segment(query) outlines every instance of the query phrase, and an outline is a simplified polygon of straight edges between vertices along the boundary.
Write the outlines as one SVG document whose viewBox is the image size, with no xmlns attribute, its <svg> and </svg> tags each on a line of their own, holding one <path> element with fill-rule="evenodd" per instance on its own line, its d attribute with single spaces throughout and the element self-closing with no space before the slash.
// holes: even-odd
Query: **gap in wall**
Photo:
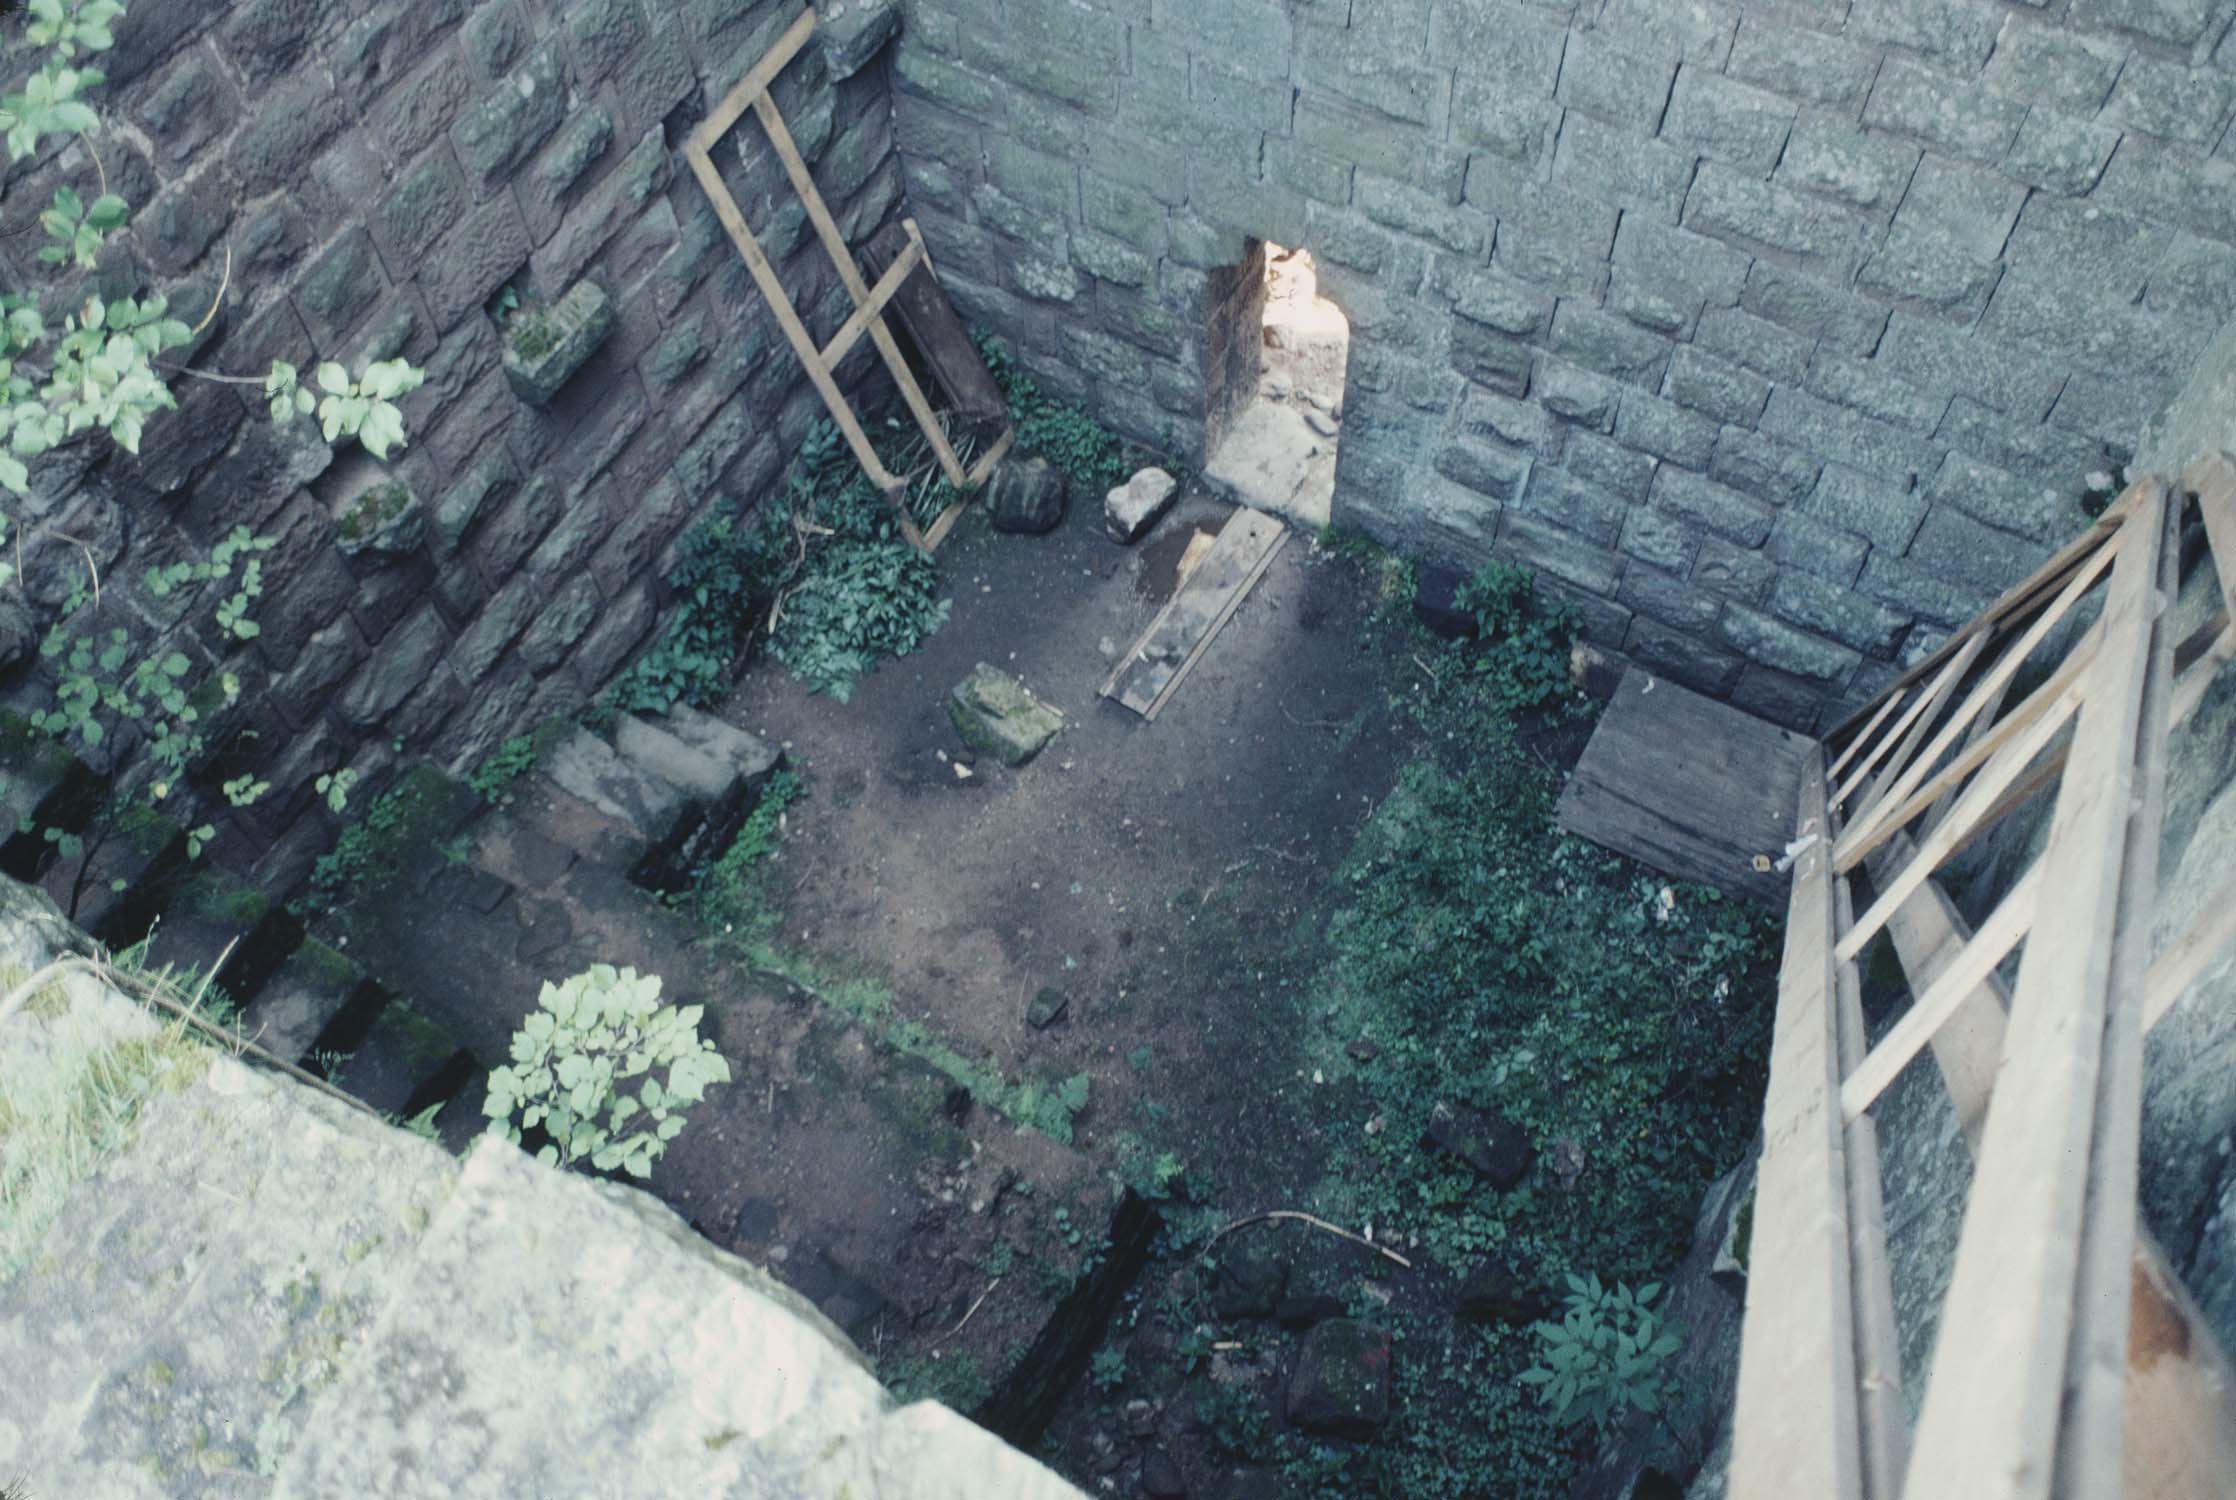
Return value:
<svg viewBox="0 0 2236 1500">
<path fill-rule="evenodd" d="M 1206 477 L 1243 503 L 1317 530 L 1330 521 L 1350 335 L 1342 310 L 1319 293 L 1317 273 L 1310 251 L 1253 239 L 1240 265 L 1214 273 L 1206 345 Z"/>
</svg>

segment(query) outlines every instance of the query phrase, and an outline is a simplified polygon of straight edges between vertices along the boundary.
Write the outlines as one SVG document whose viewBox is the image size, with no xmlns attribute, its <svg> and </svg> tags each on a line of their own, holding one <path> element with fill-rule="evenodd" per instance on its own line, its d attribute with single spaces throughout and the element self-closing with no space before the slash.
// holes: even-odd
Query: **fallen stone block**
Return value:
<svg viewBox="0 0 2236 1500">
<path fill-rule="evenodd" d="M 986 486 L 986 502 L 991 521 L 996 530 L 1013 533 L 1040 534 L 1053 530 L 1063 518 L 1068 497 L 1068 482 L 1062 470 L 1043 458 L 1010 458 L 1000 464 Z"/>
<path fill-rule="evenodd" d="M 1051 741 L 1063 725 L 1060 713 L 1037 700 L 1018 678 L 982 662 L 948 695 L 948 713 L 963 741 L 975 751 L 997 756 L 1012 768 L 1027 763 Z"/>
<path fill-rule="evenodd" d="M 1106 529 L 1116 541 L 1130 544 L 1145 534 L 1170 507 L 1178 490 L 1178 480 L 1161 468 L 1149 467 L 1138 472 L 1124 484 L 1108 491 L 1105 502 Z"/>
<path fill-rule="evenodd" d="M 1423 1145 L 1451 1154 L 1483 1177 L 1494 1187 L 1504 1192 L 1518 1185 L 1527 1171 L 1533 1154 L 1530 1142 L 1521 1128 L 1498 1113 L 1438 1102 L 1423 1137 Z"/>
</svg>

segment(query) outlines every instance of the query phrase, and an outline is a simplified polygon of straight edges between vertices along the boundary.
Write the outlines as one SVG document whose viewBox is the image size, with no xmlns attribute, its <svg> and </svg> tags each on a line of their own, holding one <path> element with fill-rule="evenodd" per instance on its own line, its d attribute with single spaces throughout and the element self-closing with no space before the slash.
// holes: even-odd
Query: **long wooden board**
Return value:
<svg viewBox="0 0 2236 1500">
<path fill-rule="evenodd" d="M 1151 719 L 1267 567 L 1289 531 L 1282 521 L 1258 511 L 1238 508 L 1221 530 L 1211 549 L 1105 681 L 1100 693 Z"/>
<path fill-rule="evenodd" d="M 1803 760 L 1814 752 L 1812 741 L 1634 668 L 1626 671 L 1559 800 L 1555 816 L 1563 828 L 1673 875 L 1776 908 L 1787 900 L 1787 875 L 1754 867 L 1757 855 L 1776 861 L 1792 834 Z"/>
<path fill-rule="evenodd" d="M 1005 399 L 934 274 L 910 275 L 892 295 L 889 306 L 957 414 L 968 422 L 1006 421 L 1008 413 Z M 889 226 L 867 242 L 864 260 L 873 267 L 886 268 L 898 261 L 918 239 L 899 226 Z"/>
</svg>

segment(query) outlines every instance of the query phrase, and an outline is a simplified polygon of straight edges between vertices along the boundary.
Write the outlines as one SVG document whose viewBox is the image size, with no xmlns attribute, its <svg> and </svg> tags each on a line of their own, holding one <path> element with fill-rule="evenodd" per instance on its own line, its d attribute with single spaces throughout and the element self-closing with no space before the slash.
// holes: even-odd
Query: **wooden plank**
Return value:
<svg viewBox="0 0 2236 1500">
<path fill-rule="evenodd" d="M 842 392 L 820 360 L 820 353 L 714 164 L 704 150 L 694 145 L 685 150 L 686 159 L 778 322 L 819 396 L 872 484 L 891 498 L 904 483 L 885 469 Z M 902 516 L 904 531 L 914 531 L 912 521 Z"/>
<path fill-rule="evenodd" d="M 2154 959 L 2146 979 L 2143 1022 L 2146 1032 L 2165 1016 L 2205 969 L 2232 945 L 2236 945 L 2236 880 L 2231 880 L 2211 896 L 2182 931 Z"/>
<path fill-rule="evenodd" d="M 910 278 L 895 294 L 890 307 L 956 413 L 969 422 L 1007 421 L 1007 402 L 937 280 L 937 267 L 932 265 L 930 274 Z M 889 226 L 865 246 L 866 259 L 880 265 L 900 252 L 900 242 L 913 236 L 914 220 L 907 220 L 905 226 Z"/>
<path fill-rule="evenodd" d="M 869 290 L 836 223 L 817 188 L 779 110 L 770 96 L 763 94 L 752 100 L 752 107 L 763 126 L 836 271 L 858 308 L 868 302 Z M 949 483 L 962 488 L 968 476 L 881 316 L 874 315 L 868 320 L 867 331 L 900 391 L 902 398 L 933 450 Z"/>
<path fill-rule="evenodd" d="M 1854 958 L 1903 901 L 1951 856 L 1962 840 L 1988 824 L 1986 815 L 1992 802 L 2062 728 L 2083 702 L 2083 687 L 2077 684 L 1985 765 L 1955 803 L 1948 818 L 1919 844 L 1913 857 L 1884 883 L 1870 908 L 1839 941 L 1840 957 Z"/>
<path fill-rule="evenodd" d="M 1835 920 L 1828 848 L 1822 840 L 1801 854 L 1795 864 L 1772 1042 L 1734 1418 L 1728 1493 L 1736 1500 L 1861 1500 L 1862 1479 L 1843 1129 L 1834 1110 L 1839 1058 L 1831 943 Z M 1825 826 L 1826 790 L 1821 753 L 1805 760 L 1796 824 Z"/>
<path fill-rule="evenodd" d="M 1841 1109 L 1848 1120 L 1860 1118 L 1922 1048 L 1932 1041 L 1944 1023 L 1972 997 L 2032 926 L 2040 895 L 2040 865 L 2036 864 L 2007 892 L 1988 919 L 1964 947 L 1937 966 L 1934 977 L 1909 1008 L 1842 1082 Z M 1904 909 L 1918 898 L 1915 894 L 1904 903 Z"/>
<path fill-rule="evenodd" d="M 1193 670 L 1211 644 L 1267 570 L 1290 535 L 1285 527 L 1261 554 L 1247 576 L 1228 595 L 1225 603 L 1198 639 L 1194 647 L 1151 702 L 1143 716 L 1153 723 L 1181 684 Z"/>
<path fill-rule="evenodd" d="M 1908 1476 L 1911 1500 L 2030 1500 L 2050 1494 L 2070 1337 L 2107 998 L 2142 695 L 2164 532 L 2164 492 L 2154 487 L 2119 537 L 2101 648 L 2089 674 L 2072 756 L 2044 853 L 2044 888 L 2005 1037 L 2003 1074 L 2025 1085 L 1995 1090 L 1989 1113 Z"/>
<path fill-rule="evenodd" d="M 1970 666 L 1987 644 L 1985 636 L 1976 636 L 1944 665 L 1927 690 L 1920 694 L 1884 738 L 1835 790 L 1831 801 L 1836 809 L 1847 802 L 1872 773 L 1882 759 L 1899 745 L 1906 745 L 1914 728 L 1931 722 Z"/>
<path fill-rule="evenodd" d="M 2193 463 L 2183 476 L 2184 487 L 2196 494 L 2223 595 L 2225 609 L 2236 618 L 2236 465 L 2224 453 L 2211 453 Z"/>
<path fill-rule="evenodd" d="M 1231 615 L 1233 604 L 1261 574 L 1263 563 L 1286 535 L 1287 527 L 1275 517 L 1239 507 L 1229 518 L 1206 555 L 1111 673 L 1100 692 L 1145 716 L 1207 638 Z"/>
<path fill-rule="evenodd" d="M 1983 674 L 1964 706 L 1960 707 L 1926 750 L 1890 786 L 1873 788 L 1872 810 L 1842 835 L 1845 841 L 1858 842 L 1867 835 L 1875 819 L 1889 807 L 1900 804 L 1922 778 L 1938 765 L 1950 744 L 1967 727 L 1980 706 L 2000 691 L 2029 655 L 2095 583 L 2116 552 L 2116 546 L 2108 544 L 2076 567 L 2064 590 L 2015 642 L 2002 648 L 1994 664 Z M 2162 489 L 2151 492 L 2163 499 Z"/>
<path fill-rule="evenodd" d="M 2125 820 L 2095 1105 L 2076 1270 L 2053 1493 L 2063 1500 L 2090 1500 L 2118 1493 L 2124 1462 L 2131 1267 L 2135 1251 L 2143 1060 L 2142 994 L 2151 945 L 2166 786 L 2167 710 L 2171 689 L 2172 632 L 2161 619 L 2181 587 L 2172 526 L 2160 525 L 2157 591 L 2149 610 L 2147 666 L 2129 756 L 2135 768 L 2135 801 Z"/>
<path fill-rule="evenodd" d="M 1793 813 L 1804 761 L 1817 752 L 1807 739 L 1635 668 L 1626 670 L 1560 796 L 1555 817 L 1564 829 L 1646 863 L 1665 874 L 1702 883 L 1774 909 L 1787 898 L 1788 879 L 1782 872 L 1753 866 L 1758 855 L 1775 861 L 1794 834 Z"/>
<path fill-rule="evenodd" d="M 834 371 L 873 318 L 890 302 L 900 286 L 923 261 L 924 253 L 920 242 L 912 240 L 870 289 L 866 300 L 851 314 L 819 352 L 819 358 L 826 368 Z"/>
<path fill-rule="evenodd" d="M 1887 694 L 1880 707 L 1847 744 L 1828 770 L 1828 780 L 1837 785 L 1844 769 L 1852 758 L 1871 742 L 1872 736 L 1882 723 L 1904 700 L 1908 690 Z"/>
<path fill-rule="evenodd" d="M 707 154 L 753 104 L 805 44 L 818 20 L 813 6 L 805 6 L 776 43 L 731 90 L 686 141 L 686 150 Z"/>
<path fill-rule="evenodd" d="M 1902 691 L 1940 668 L 1944 661 L 1974 635 L 1991 630 L 2040 601 L 2043 595 L 2061 584 L 2077 561 L 2103 543 L 2125 521 L 2140 501 L 2144 479 L 2130 485 L 2083 534 L 2070 543 L 1908 671 L 1881 693 L 1882 697 Z M 1877 703 L 1875 699 L 1860 706 L 1825 738 L 1837 741 Z"/>
<path fill-rule="evenodd" d="M 1875 1123 L 1867 1115 L 1847 1120 L 1844 1153 L 1849 1214 L 1850 1279 L 1854 1298 L 1862 1491 L 1867 1500 L 1898 1500 L 1909 1443 L 1908 1423 L 1903 1408 L 1900 1342 L 1895 1320 L 1883 1192 Z M 1835 968 L 1840 1071 L 1849 1070 L 1864 1053 L 1866 1033 L 1856 966 L 1848 962 Z M 1836 924 L 1843 925 L 1853 917 L 1848 881 L 1834 879 Z"/>
<path fill-rule="evenodd" d="M 2025 730 L 2042 714 L 2056 707 L 2086 669 L 2097 642 L 2092 631 L 2057 670 L 2008 715 L 1976 735 L 1961 754 L 1891 810 L 1873 813 L 1842 833 L 1836 849 L 1836 869 L 1845 874 L 1937 800 L 1958 793 L 1965 778 Z M 1974 731 L 1989 723 L 1987 710 L 1973 720 Z M 1998 696 L 2005 684 L 1997 684 Z"/>
<path fill-rule="evenodd" d="M 2139 1222 L 2130 1281 L 2130 1317 L 2136 1333 L 2130 1344 L 2126 1375 L 2129 1410 L 2124 1482 L 2126 1500 L 2227 1500 L 2227 1477 L 2236 1473 L 2236 1371 L 2155 1240 Z M 1977 1157 L 2002 1047 L 2009 996 L 1992 972 L 1933 1038 L 1933 1053 L 1964 1138 Z M 1931 988 L 1943 958 L 1967 948 L 1974 936 L 1937 882 L 1929 881 L 1888 926 L 1913 991 Z"/>
</svg>

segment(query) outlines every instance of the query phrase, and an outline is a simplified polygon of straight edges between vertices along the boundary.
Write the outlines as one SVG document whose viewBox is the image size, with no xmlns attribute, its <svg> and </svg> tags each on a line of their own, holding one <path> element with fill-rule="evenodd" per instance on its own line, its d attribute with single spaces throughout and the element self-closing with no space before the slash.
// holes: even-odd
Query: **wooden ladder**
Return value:
<svg viewBox="0 0 2236 1500">
<path fill-rule="evenodd" d="M 2136 1213 L 2143 1037 L 2236 934 L 2236 882 L 2207 901 L 2191 925 L 2151 958 L 2167 745 L 2236 650 L 2236 464 L 2216 453 L 2171 484 L 2140 478 L 2083 534 L 1827 739 L 1804 769 L 1794 873 L 1765 1110 L 1729 1486 L 1734 1500 L 1976 1500 L 2227 1495 L 2236 1485 L 2236 1390 L 2226 1358 Z M 1931 1047 L 1975 1164 L 1923 1405 L 1914 1433 L 1905 1418 L 1872 1104 L 1918 1053 Z M 2056 786 L 2046 845 L 1975 934 L 1934 877 L 1945 862 L 2020 805 Z M 2172 639 L 2181 522 L 2196 506 L 2220 587 L 2220 612 L 2185 641 Z M 1909 1011 L 1867 1049 L 1856 959 L 1880 932 L 1888 933 L 1914 996 Z M 2009 704 L 2022 664 L 2072 636 L 2047 678 Z M 1870 904 L 1857 914 L 1850 886 L 1859 870 L 1869 877 Z M 2013 986 L 1996 971 L 2024 943 Z M 2131 1318 L 2148 1357 L 2131 1359 Z"/>
<path fill-rule="evenodd" d="M 1015 441 L 1010 427 L 966 471 L 885 322 L 882 312 L 914 273 L 931 267 L 916 221 L 903 219 L 906 244 L 873 285 L 867 283 L 809 172 L 769 89 L 812 34 L 818 16 L 805 6 L 789 28 L 692 133 L 683 150 L 693 172 L 866 476 L 895 505 L 903 535 L 926 553 L 939 546 L 975 491 Z M 749 110 L 758 118 L 855 308 L 827 342 L 818 348 L 711 157 L 713 148 Z M 947 482 L 964 493 L 926 529 L 920 530 L 904 508 L 907 477 L 891 474 L 877 455 L 833 372 L 866 332 L 937 458 Z"/>
</svg>

